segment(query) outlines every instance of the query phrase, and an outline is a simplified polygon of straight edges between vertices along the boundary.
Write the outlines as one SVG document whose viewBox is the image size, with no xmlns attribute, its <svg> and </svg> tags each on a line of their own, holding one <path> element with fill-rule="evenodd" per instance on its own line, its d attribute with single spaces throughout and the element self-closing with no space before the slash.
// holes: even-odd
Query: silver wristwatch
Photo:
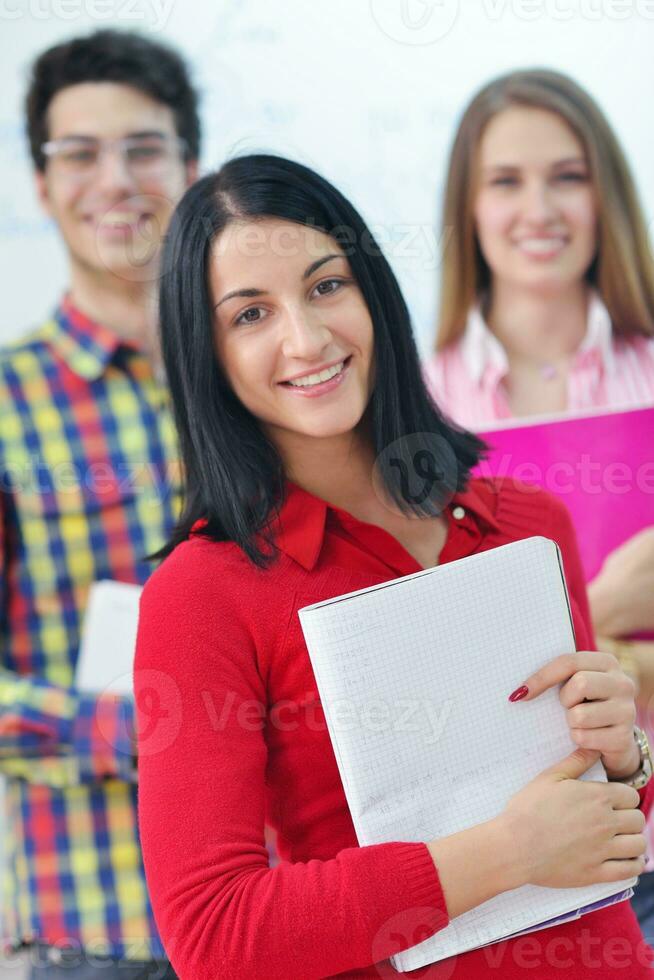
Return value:
<svg viewBox="0 0 654 980">
<path fill-rule="evenodd" d="M 623 779 L 617 780 L 638 790 L 644 787 L 649 781 L 652 775 L 654 767 L 652 756 L 647 736 L 643 730 L 636 726 L 634 728 L 634 737 L 640 751 L 641 761 L 639 769 L 631 776 Z"/>
</svg>

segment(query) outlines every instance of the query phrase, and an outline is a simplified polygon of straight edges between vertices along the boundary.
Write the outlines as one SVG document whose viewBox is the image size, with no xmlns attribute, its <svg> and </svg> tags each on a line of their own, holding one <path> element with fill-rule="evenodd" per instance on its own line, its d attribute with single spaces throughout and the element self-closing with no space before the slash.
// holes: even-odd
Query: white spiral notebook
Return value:
<svg viewBox="0 0 654 980">
<path fill-rule="evenodd" d="M 510 703 L 508 697 L 533 671 L 558 655 L 576 649 L 559 548 L 544 537 L 534 537 L 300 609 L 299 615 L 354 826 L 361 845 L 395 841 L 422 842 L 446 836 L 492 818 L 500 812 L 510 797 L 541 771 L 574 750 L 556 688 L 531 701 Z M 522 932 L 536 930 L 630 896 L 635 879 L 572 889 L 550 889 L 530 885 L 502 894 L 461 915 L 429 939 L 392 957 L 393 966 L 401 973 Z M 599 762 L 583 778 L 606 780 Z"/>
</svg>

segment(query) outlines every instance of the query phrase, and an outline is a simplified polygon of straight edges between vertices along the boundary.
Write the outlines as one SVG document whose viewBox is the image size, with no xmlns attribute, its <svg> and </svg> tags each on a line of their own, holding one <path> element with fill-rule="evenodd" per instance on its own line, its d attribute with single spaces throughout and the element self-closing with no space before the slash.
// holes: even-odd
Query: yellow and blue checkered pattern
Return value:
<svg viewBox="0 0 654 980">
<path fill-rule="evenodd" d="M 74 689 L 74 675 L 84 611 L 91 582 L 105 578 L 143 584 L 154 566 L 145 557 L 159 548 L 170 534 L 179 505 L 176 439 L 166 393 L 144 353 L 84 316 L 65 299 L 51 321 L 0 354 L 0 770 L 7 778 L 7 859 L 3 921 L 6 939 L 15 943 L 35 939 L 81 946 L 92 952 L 139 960 L 164 956 L 148 900 L 137 830 L 132 703 L 123 697 L 81 694 Z"/>
</svg>

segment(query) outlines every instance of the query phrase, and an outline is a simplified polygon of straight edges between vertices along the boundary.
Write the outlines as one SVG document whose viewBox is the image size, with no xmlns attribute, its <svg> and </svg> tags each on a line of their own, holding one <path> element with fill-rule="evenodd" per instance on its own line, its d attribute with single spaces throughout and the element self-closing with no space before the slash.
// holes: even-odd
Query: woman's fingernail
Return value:
<svg viewBox="0 0 654 980">
<path fill-rule="evenodd" d="M 529 692 L 528 687 L 524 685 L 513 691 L 508 700 L 511 702 L 515 702 L 521 700 L 526 697 Z"/>
</svg>

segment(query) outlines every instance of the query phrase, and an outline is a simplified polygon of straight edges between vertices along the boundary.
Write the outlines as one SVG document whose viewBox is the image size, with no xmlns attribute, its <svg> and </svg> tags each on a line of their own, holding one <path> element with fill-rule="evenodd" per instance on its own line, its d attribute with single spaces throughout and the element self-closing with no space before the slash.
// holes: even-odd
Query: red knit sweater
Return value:
<svg viewBox="0 0 654 980">
<path fill-rule="evenodd" d="M 297 615 L 301 606 L 420 570 L 412 556 L 384 529 L 367 524 L 290 484 L 278 531 L 279 561 L 267 570 L 257 569 L 233 543 L 212 543 L 196 534 L 179 546 L 149 580 L 142 599 L 135 672 L 139 727 L 140 826 L 147 877 L 157 923 L 170 959 L 182 980 L 304 980 L 336 976 L 358 978 L 397 976 L 386 958 L 438 931 L 449 919 L 433 860 L 425 844 L 400 842 L 358 847 Z M 508 979 L 527 976 L 565 980 L 650 977 L 650 955 L 628 902 L 572 923 L 487 947 L 409 974 L 443 980 Z M 562 549 L 579 649 L 592 643 L 582 572 L 566 509 L 542 491 L 475 480 L 468 492 L 457 495 L 447 511 L 449 530 L 440 563 L 538 533 L 553 538 Z M 276 830 L 280 864 L 270 869 L 264 837 L 265 822 Z"/>
</svg>

